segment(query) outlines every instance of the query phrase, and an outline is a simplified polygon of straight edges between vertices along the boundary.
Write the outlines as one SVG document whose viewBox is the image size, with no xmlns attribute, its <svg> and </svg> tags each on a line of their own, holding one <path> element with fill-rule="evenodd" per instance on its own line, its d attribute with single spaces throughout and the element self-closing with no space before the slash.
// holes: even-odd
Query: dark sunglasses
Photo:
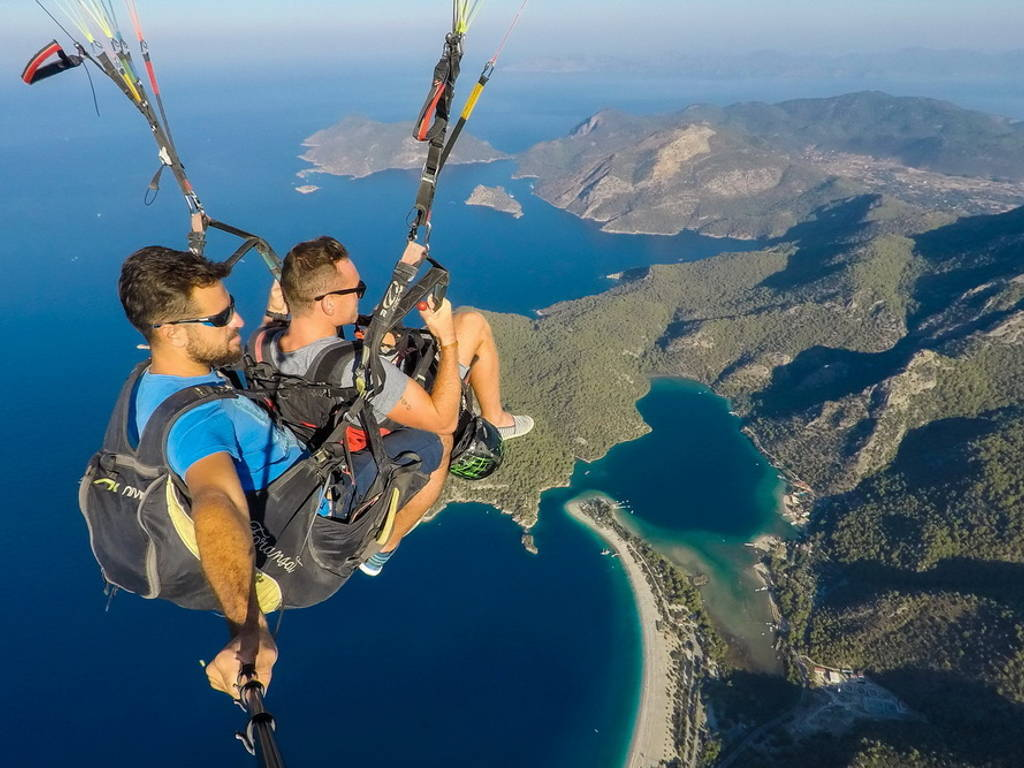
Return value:
<svg viewBox="0 0 1024 768">
<path fill-rule="evenodd" d="M 357 298 L 361 299 L 364 296 L 367 286 L 361 279 L 355 288 L 341 289 L 327 292 L 318 296 L 314 297 L 314 301 L 319 301 L 330 295 L 339 295 L 356 294 Z"/>
<path fill-rule="evenodd" d="M 222 311 L 214 315 L 202 318 L 168 321 L 163 323 L 153 324 L 151 328 L 158 328 L 164 325 L 171 325 L 197 323 L 211 327 L 221 328 L 227 326 L 233 318 L 235 313 L 235 301 L 232 295 L 229 305 Z"/>
</svg>

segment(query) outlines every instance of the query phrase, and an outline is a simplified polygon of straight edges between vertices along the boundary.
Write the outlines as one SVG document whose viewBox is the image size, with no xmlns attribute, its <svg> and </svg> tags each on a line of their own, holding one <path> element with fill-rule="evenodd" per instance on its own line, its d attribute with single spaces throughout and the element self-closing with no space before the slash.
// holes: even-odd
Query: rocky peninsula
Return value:
<svg viewBox="0 0 1024 768">
<path fill-rule="evenodd" d="M 313 166 L 296 173 L 300 179 L 319 173 L 359 178 L 390 169 L 420 169 L 426 157 L 427 145 L 412 138 L 413 122 L 384 123 L 357 116 L 348 116 L 332 126 L 318 131 L 304 140 L 303 145 L 307 150 L 299 157 Z M 508 156 L 488 144 L 464 132 L 448 161 L 449 164 L 481 163 L 504 159 Z"/>
</svg>

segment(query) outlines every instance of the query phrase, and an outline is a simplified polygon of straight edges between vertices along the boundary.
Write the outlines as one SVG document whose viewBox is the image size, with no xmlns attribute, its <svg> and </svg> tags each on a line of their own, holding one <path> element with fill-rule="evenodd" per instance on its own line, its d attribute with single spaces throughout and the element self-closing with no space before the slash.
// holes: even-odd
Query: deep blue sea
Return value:
<svg viewBox="0 0 1024 768">
<path fill-rule="evenodd" d="M 17 372 L 4 398 L 3 478 L 8 572 L 2 704 L 6 765 L 155 766 L 251 764 L 231 736 L 243 714 L 207 688 L 197 660 L 214 655 L 226 638 L 220 619 L 121 594 L 105 614 L 100 580 L 77 509 L 76 482 L 98 441 L 119 384 L 141 352 L 116 300 L 115 281 L 121 259 L 143 244 L 184 245 L 185 214 L 169 176 L 155 205 L 142 206 L 144 189 L 157 164 L 145 124 L 106 82 L 96 82 L 104 115 L 96 120 L 80 70 L 30 89 L 7 77 L 0 86 L 1 262 L 0 331 Z M 659 383 L 642 408 L 656 432 L 621 449 L 630 462 L 676 467 L 697 461 L 701 444 L 669 439 L 687 412 L 729 445 L 722 468 L 743 479 L 715 512 L 691 502 L 698 491 L 706 501 L 732 488 L 659 483 L 626 473 L 616 451 L 600 464 L 579 467 L 571 487 L 546 494 L 536 535 L 541 556 L 527 555 L 510 520 L 480 505 L 459 505 L 416 531 L 378 580 L 357 576 L 328 604 L 284 616 L 277 667 L 268 703 L 279 716 L 281 741 L 291 765 L 618 766 L 628 745 L 638 693 L 640 642 L 627 582 L 613 559 L 599 557 L 600 544 L 560 513 L 565 500 L 592 487 L 631 497 L 652 538 L 674 542 L 719 536 L 733 543 L 769 524 L 763 508 L 764 485 L 723 403 L 700 391 Z M 401 248 L 416 176 L 395 171 L 356 181 L 317 175 L 321 190 L 305 197 L 294 192 L 301 139 L 351 112 L 387 121 L 414 117 L 431 61 L 415 72 L 292 70 L 166 68 L 162 80 L 177 142 L 211 215 L 263 234 L 282 251 L 298 240 L 330 232 L 350 246 L 374 297 Z M 452 269 L 455 302 L 521 313 L 607 288 L 604 275 L 634 266 L 699 258 L 739 245 L 685 235 L 674 238 L 611 236 L 530 196 L 528 181 L 510 181 L 511 163 L 452 168 L 444 177 L 435 214 L 434 254 Z M 684 83 L 536 77 L 498 73 L 476 113 L 473 131 L 508 152 L 560 134 L 606 105 L 647 112 L 674 109 L 691 102 L 822 94 L 824 86 Z M 525 206 L 522 220 L 461 203 L 476 183 L 507 185 Z M 254 258 L 230 279 L 244 316 L 257 318 L 268 279 Z M 234 244 L 211 239 L 210 255 L 226 255 Z M 692 545 L 710 558 L 713 546 Z M 38 46 L 22 40 L 25 57 Z"/>
</svg>

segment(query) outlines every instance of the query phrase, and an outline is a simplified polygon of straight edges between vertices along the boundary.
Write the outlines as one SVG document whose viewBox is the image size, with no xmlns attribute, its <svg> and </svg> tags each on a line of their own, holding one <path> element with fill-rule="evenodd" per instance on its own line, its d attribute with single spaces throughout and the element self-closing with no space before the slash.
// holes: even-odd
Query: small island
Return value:
<svg viewBox="0 0 1024 768">
<path fill-rule="evenodd" d="M 464 203 L 468 205 L 488 207 L 500 212 L 507 213 L 518 219 L 524 215 L 521 203 L 514 198 L 503 186 L 490 187 L 483 185 L 477 185 Z"/>
<path fill-rule="evenodd" d="M 310 194 L 319 190 L 320 186 L 309 184 L 295 187 L 295 191 L 301 194 L 306 195 Z"/>
</svg>

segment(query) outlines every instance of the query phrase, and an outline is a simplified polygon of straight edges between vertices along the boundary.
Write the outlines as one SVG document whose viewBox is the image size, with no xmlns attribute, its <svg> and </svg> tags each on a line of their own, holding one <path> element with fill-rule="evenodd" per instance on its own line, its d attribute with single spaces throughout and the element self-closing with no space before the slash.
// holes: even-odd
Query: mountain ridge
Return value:
<svg viewBox="0 0 1024 768">
<path fill-rule="evenodd" d="M 687 228 L 707 235 L 758 239 L 780 237 L 823 205 L 860 193 L 878 193 L 901 199 L 924 210 L 944 208 L 962 215 L 1003 212 L 1024 202 L 1024 124 L 958 107 L 948 102 L 867 91 L 824 99 L 799 99 L 774 104 L 748 102 L 722 107 L 695 104 L 673 113 L 642 117 L 605 109 L 580 122 L 565 138 L 538 143 L 519 156 L 516 176 L 536 179 L 534 192 L 543 199 L 578 216 L 600 222 L 604 231 L 672 235 Z"/>
</svg>

